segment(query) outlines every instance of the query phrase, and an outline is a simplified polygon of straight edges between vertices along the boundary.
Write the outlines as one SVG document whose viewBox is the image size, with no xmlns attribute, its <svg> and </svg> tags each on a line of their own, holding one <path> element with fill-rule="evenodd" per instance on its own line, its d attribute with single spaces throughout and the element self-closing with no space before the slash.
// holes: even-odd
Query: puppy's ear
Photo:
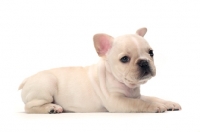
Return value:
<svg viewBox="0 0 200 132">
<path fill-rule="evenodd" d="M 145 33 L 146 35 L 147 29 L 148 28 L 143 27 L 145 28 L 141 28 L 136 31 L 136 35 L 137 34 L 140 36 L 144 37 Z"/>
<path fill-rule="evenodd" d="M 94 44 L 94 48 L 95 46 L 96 51 L 100 57 L 106 56 L 105 55 L 110 48 L 111 48 L 113 40 L 113 37 L 110 36 L 106 34 L 96 34 L 96 36 L 95 34 L 93 38 Z"/>
</svg>

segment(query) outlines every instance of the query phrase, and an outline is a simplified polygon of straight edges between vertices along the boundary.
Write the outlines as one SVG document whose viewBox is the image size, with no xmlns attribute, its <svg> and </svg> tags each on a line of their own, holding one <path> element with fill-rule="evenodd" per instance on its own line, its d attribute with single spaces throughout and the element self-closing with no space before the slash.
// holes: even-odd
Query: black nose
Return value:
<svg viewBox="0 0 200 132">
<path fill-rule="evenodd" d="M 149 64 L 148 64 L 147 60 L 139 60 L 138 63 L 139 66 L 143 69 L 149 68 Z"/>
</svg>

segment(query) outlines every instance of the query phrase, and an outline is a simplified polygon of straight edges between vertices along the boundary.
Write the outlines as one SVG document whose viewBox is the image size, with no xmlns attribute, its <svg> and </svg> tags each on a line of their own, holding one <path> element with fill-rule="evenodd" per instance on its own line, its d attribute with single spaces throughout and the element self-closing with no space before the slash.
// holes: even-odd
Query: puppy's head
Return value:
<svg viewBox="0 0 200 132">
<path fill-rule="evenodd" d="M 108 35 L 104 34 L 97 34 L 93 36 L 94 44 L 95 48 L 99 56 L 103 58 L 105 60 L 106 64 L 106 69 L 113 74 L 113 75 L 119 82 L 123 83 L 130 88 L 134 88 L 141 84 L 143 84 L 146 82 L 156 74 L 156 69 L 153 60 L 153 50 L 145 39 L 143 38 L 147 31 L 147 29 L 146 28 L 142 28 L 137 30 L 135 34 L 120 36 L 116 38 L 114 38 Z"/>
</svg>

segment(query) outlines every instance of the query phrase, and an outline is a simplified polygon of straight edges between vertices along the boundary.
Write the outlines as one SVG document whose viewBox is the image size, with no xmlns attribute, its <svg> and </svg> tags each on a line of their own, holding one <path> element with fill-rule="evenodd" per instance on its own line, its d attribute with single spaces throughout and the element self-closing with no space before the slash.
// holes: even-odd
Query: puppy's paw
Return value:
<svg viewBox="0 0 200 132">
<path fill-rule="evenodd" d="M 167 101 L 163 104 L 167 107 L 167 111 L 177 111 L 181 110 L 181 106 L 177 103 L 169 101 Z"/>
<path fill-rule="evenodd" d="M 147 112 L 154 113 L 162 113 L 166 111 L 167 111 L 167 107 L 163 104 L 159 103 L 152 103 L 150 104 L 149 104 L 147 108 Z"/>
<path fill-rule="evenodd" d="M 48 113 L 51 114 L 62 113 L 63 112 L 63 108 L 61 106 L 54 104 L 50 104 L 48 108 Z"/>
</svg>

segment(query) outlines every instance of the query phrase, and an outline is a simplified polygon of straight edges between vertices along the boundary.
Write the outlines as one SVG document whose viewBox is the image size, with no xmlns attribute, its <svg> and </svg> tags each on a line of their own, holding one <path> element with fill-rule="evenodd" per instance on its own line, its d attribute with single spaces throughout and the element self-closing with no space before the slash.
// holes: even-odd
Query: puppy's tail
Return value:
<svg viewBox="0 0 200 132">
<path fill-rule="evenodd" d="M 18 89 L 19 90 L 21 90 L 28 79 L 27 77 L 20 85 Z"/>
</svg>

